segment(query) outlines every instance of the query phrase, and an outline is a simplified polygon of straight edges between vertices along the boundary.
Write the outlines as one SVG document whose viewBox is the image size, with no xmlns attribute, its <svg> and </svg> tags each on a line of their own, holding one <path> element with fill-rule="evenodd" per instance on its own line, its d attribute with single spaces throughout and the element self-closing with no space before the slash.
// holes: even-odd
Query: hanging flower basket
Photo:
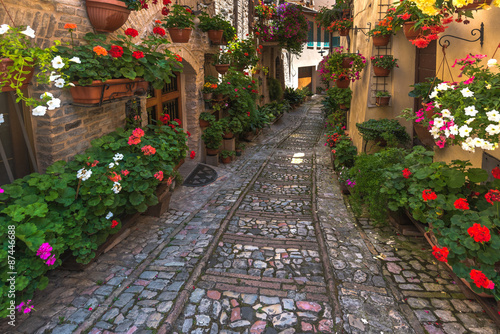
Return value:
<svg viewBox="0 0 500 334">
<path fill-rule="evenodd" d="M 224 30 L 208 30 L 208 37 L 213 44 L 221 44 Z"/>
<path fill-rule="evenodd" d="M 382 97 L 376 97 L 376 102 L 377 106 L 388 106 L 391 97 L 389 96 L 384 96 Z"/>
<path fill-rule="evenodd" d="M 14 61 L 9 58 L 0 58 L 0 81 L 3 81 L 8 71 L 8 67 L 14 66 Z M 26 88 L 30 82 L 32 78 L 34 71 L 34 67 L 27 67 L 23 69 L 30 72 L 25 74 L 20 77 L 24 78 L 22 86 L 19 88 Z M 1 92 L 15 91 L 12 87 L 11 89 L 10 84 L 14 81 L 12 77 L 2 88 L 1 86 Z M 13 77 L 17 76 L 19 72 L 15 71 L 16 72 L 12 73 Z"/>
<path fill-rule="evenodd" d="M 414 29 L 416 22 L 405 22 L 403 28 L 405 36 L 409 41 L 416 39 L 421 33 L 421 29 Z"/>
<path fill-rule="evenodd" d="M 337 79 L 336 82 L 336 86 L 339 88 L 344 88 L 344 89 L 349 87 L 350 81 L 349 79 Z"/>
<path fill-rule="evenodd" d="M 230 65 L 228 64 L 217 64 L 219 65 L 215 65 L 216 71 L 221 74 L 224 75 L 228 70 Z"/>
<path fill-rule="evenodd" d="M 387 46 L 390 40 L 391 36 L 392 35 L 383 35 L 381 36 L 374 36 L 372 37 L 373 43 L 373 45 L 378 47 L 381 46 Z"/>
<path fill-rule="evenodd" d="M 375 66 L 373 66 L 373 69 L 375 76 L 380 77 L 385 77 L 389 76 L 389 75 L 391 71 L 390 69 L 386 69 L 381 67 Z"/>
<path fill-rule="evenodd" d="M 74 82 L 75 86 L 70 88 L 70 92 L 73 98 L 74 103 L 89 105 L 94 104 L 99 104 L 105 101 L 126 97 L 132 96 L 136 93 L 146 93 L 149 84 L 141 78 L 136 78 L 135 80 L 125 79 L 111 79 L 104 82 L 97 80 L 93 81 L 91 85 L 87 86 L 81 86 Z"/>
<path fill-rule="evenodd" d="M 87 0 L 86 3 L 87 13 L 90 21 L 95 30 L 99 32 L 106 32 L 110 33 L 115 31 L 121 27 L 127 20 L 131 11 L 127 9 L 127 5 L 123 2 L 118 0 Z"/>
<path fill-rule="evenodd" d="M 199 123 L 200 127 L 205 128 L 209 126 L 210 124 L 210 122 L 203 120 L 199 119 Z"/>
<path fill-rule="evenodd" d="M 177 28 L 173 27 L 175 28 L 168 28 L 168 31 L 170 35 L 171 39 L 173 43 L 188 43 L 191 35 L 192 29 L 193 28 L 182 28 L 184 29 Z"/>
<path fill-rule="evenodd" d="M 343 57 L 342 63 L 342 67 L 345 68 L 350 68 L 352 67 L 352 63 L 354 60 L 354 58 L 350 57 L 345 57 L 344 59 Z"/>
<path fill-rule="evenodd" d="M 343 29 L 339 30 L 339 35 L 342 36 L 348 36 L 349 34 L 350 28 L 346 28 L 348 29 Z"/>
</svg>

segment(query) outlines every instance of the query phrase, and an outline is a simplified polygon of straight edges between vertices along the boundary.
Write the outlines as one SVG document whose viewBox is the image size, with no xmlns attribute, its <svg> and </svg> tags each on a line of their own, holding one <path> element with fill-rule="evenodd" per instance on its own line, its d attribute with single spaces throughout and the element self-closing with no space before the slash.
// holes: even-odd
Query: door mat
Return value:
<svg viewBox="0 0 500 334">
<path fill-rule="evenodd" d="M 195 168 L 184 181 L 183 186 L 192 187 L 199 187 L 207 185 L 217 180 L 218 175 L 216 171 L 212 168 L 204 164 L 199 163 Z"/>
</svg>

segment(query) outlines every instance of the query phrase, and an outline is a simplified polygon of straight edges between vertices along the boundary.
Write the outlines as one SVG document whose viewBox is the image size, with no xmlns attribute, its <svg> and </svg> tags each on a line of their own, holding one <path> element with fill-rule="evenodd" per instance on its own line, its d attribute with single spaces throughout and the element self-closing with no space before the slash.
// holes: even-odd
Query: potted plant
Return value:
<svg viewBox="0 0 500 334">
<path fill-rule="evenodd" d="M 127 20 L 130 14 L 131 10 L 140 10 L 147 7 L 147 0 L 143 1 L 135 0 L 87 0 L 85 3 L 89 20 L 96 31 L 110 33 L 115 31 L 121 27 Z"/>
<path fill-rule="evenodd" d="M 389 76 L 391 70 L 395 67 L 399 67 L 397 64 L 397 59 L 393 58 L 393 56 L 391 55 L 382 55 L 378 56 L 373 56 L 371 57 L 373 69 L 375 76 L 383 76 L 381 77 Z"/>
<path fill-rule="evenodd" d="M 220 29 L 224 30 L 223 31 L 223 37 L 221 41 L 222 46 L 223 45 L 227 45 L 228 42 L 233 40 L 235 38 L 236 34 L 236 29 L 232 25 L 230 22 L 223 20 L 225 21 L 220 22 L 221 26 Z"/>
<path fill-rule="evenodd" d="M 367 33 L 372 37 L 373 45 L 378 47 L 381 46 L 387 46 L 390 40 L 391 35 L 395 34 L 393 23 L 393 16 L 387 16 L 377 23 L 377 25 Z"/>
<path fill-rule="evenodd" d="M 348 88 L 331 87 L 327 92 L 328 98 L 334 100 L 336 104 L 338 104 L 341 109 L 345 110 L 349 109 L 351 100 L 352 98 L 352 91 L 351 89 L 347 87 Z"/>
<path fill-rule="evenodd" d="M 336 77 L 335 84 L 336 82 L 336 87 L 343 89 L 349 88 L 350 80 L 347 74 L 343 73 L 341 73 Z"/>
<path fill-rule="evenodd" d="M 169 33 L 173 43 L 188 43 L 194 24 L 194 19 L 195 17 L 190 8 L 179 5 L 172 5 L 172 9 L 168 14 L 163 25 L 167 29 Z"/>
<path fill-rule="evenodd" d="M 400 124 L 396 119 L 371 119 L 361 123 L 357 123 L 356 126 L 364 140 L 369 141 L 371 140 L 376 142 L 383 146 L 387 145 L 392 146 L 396 146 L 399 144 L 406 144 L 410 139 L 405 127 Z"/>
<path fill-rule="evenodd" d="M 379 106 L 388 106 L 390 101 L 391 95 L 388 91 L 377 91 L 376 94 L 376 105 Z"/>
<path fill-rule="evenodd" d="M 210 40 L 213 44 L 221 44 L 224 32 L 224 28 L 223 30 L 225 20 L 223 19 L 221 15 L 217 15 L 210 17 L 207 13 L 203 12 L 199 17 L 200 21 L 199 27 L 203 32 L 207 32 Z"/>
<path fill-rule="evenodd" d="M 214 121 L 216 122 L 211 122 L 209 127 L 205 129 L 202 135 L 202 139 L 204 142 L 206 147 L 207 155 L 217 155 L 222 142 L 223 129 L 222 125 L 220 121 Z"/>
<path fill-rule="evenodd" d="M 118 35 L 116 40 L 107 41 L 107 36 L 88 33 L 83 39 L 88 43 L 82 43 L 76 46 L 69 46 L 59 47 L 59 55 L 66 58 L 76 57 L 79 61 L 66 65 L 64 70 L 75 85 L 70 90 L 75 103 L 86 104 L 94 104 L 110 99 L 132 95 L 136 92 L 145 93 L 149 81 L 155 89 L 160 89 L 172 79 L 174 70 L 178 71 L 182 69 L 181 58 L 165 48 L 159 48 L 168 42 L 163 28 L 156 26 L 153 30 L 153 34 L 147 36 L 143 39 L 141 44 L 134 44 L 131 39 L 139 34 L 132 28 L 127 29 L 124 36 Z M 104 85 L 108 89 L 103 89 Z"/>
<path fill-rule="evenodd" d="M 354 81 L 360 79 L 360 73 L 366 65 L 366 58 L 362 55 L 358 53 L 349 53 L 348 50 L 341 47 L 336 48 L 320 62 L 319 71 L 323 80 L 329 80 L 333 79 L 338 82 L 336 83 L 343 82 L 342 87 L 348 87 L 350 80 Z M 349 68 L 344 68 L 344 58 L 350 58 L 348 62 Z"/>
<path fill-rule="evenodd" d="M 53 110 L 59 106 L 61 101 L 48 92 L 42 94 L 42 100 L 38 100 L 27 96 L 22 91 L 31 81 L 35 67 L 39 70 L 36 76 L 37 82 L 43 84 L 51 84 L 58 88 L 62 88 L 69 85 L 67 74 L 64 72 L 63 67 L 67 66 L 70 61 L 66 58 L 57 57 L 55 53 L 57 51 L 56 46 L 52 46 L 45 48 L 41 48 L 35 45 L 35 32 L 30 26 L 15 28 L 3 23 L 0 27 L 0 92 L 6 92 L 13 91 L 17 96 L 17 103 L 21 100 L 29 106 L 33 107 L 33 115 L 37 116 L 41 116 L 45 115 L 46 110 Z M 59 41 L 55 41 L 55 45 L 61 44 Z M 72 59 L 73 62 L 79 59 Z"/>
<path fill-rule="evenodd" d="M 215 54 L 213 65 L 214 65 L 218 73 L 222 74 L 223 76 L 228 70 L 230 65 L 231 57 L 230 52 L 229 54 L 228 50 L 224 50 L 220 49 L 219 53 Z"/>
<path fill-rule="evenodd" d="M 242 152 L 243 152 L 246 146 L 247 145 L 241 142 L 237 142 L 236 147 L 236 156 L 241 156 Z"/>
<path fill-rule="evenodd" d="M 248 66 L 254 67 L 258 63 L 259 59 L 257 55 L 257 48 L 255 44 L 255 40 L 252 35 L 247 38 L 242 40 L 238 39 L 235 39 L 228 44 L 228 53 L 230 57 L 231 67 L 237 69 L 235 70 L 244 71 Z"/>
<path fill-rule="evenodd" d="M 214 90 L 218 87 L 217 82 L 218 82 L 217 78 L 214 77 L 209 75 L 205 79 L 206 81 L 202 89 L 203 97 L 204 101 L 208 101 L 212 99 Z"/>
<path fill-rule="evenodd" d="M 222 150 L 221 153 L 221 159 L 224 164 L 228 164 L 231 163 L 232 159 L 233 155 L 234 157 L 236 153 L 235 151 L 226 150 Z"/>
<path fill-rule="evenodd" d="M 302 6 L 286 2 L 285 2 L 278 5 L 276 9 L 276 14 L 274 40 L 278 41 L 279 46 L 291 53 L 300 56 L 304 45 L 307 41 L 309 28 L 309 22 L 302 9 Z"/>
<path fill-rule="evenodd" d="M 199 123 L 200 127 L 204 128 L 210 126 L 210 124 L 216 120 L 215 116 L 209 112 L 201 112 L 199 118 Z"/>
<path fill-rule="evenodd" d="M 353 24 L 353 19 L 344 18 L 344 19 L 337 20 L 333 21 L 327 29 L 331 32 L 334 33 L 332 32 L 338 31 L 341 37 L 342 36 L 348 36 L 350 28 L 352 28 Z"/>
</svg>

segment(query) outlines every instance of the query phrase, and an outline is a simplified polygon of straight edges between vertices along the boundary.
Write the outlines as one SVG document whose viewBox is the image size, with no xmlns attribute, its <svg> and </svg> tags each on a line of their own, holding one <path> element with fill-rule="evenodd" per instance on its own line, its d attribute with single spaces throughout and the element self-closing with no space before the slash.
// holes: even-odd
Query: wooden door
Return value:
<svg viewBox="0 0 500 334">
<path fill-rule="evenodd" d="M 437 44 L 434 39 L 426 48 L 416 48 L 416 58 L 415 79 L 415 83 L 422 82 L 427 78 L 436 76 L 436 48 Z M 414 104 L 414 111 L 421 109 L 421 102 L 419 99 L 415 99 Z"/>
<path fill-rule="evenodd" d="M 165 84 L 162 89 L 155 89 L 150 85 L 148 89 L 148 97 L 146 106 L 148 113 L 148 123 L 152 124 L 154 120 L 159 120 L 162 114 L 166 114 L 170 115 L 171 120 L 176 119 L 182 119 L 181 86 L 179 73 L 174 73 L 175 77 L 174 76 L 169 84 Z"/>
</svg>

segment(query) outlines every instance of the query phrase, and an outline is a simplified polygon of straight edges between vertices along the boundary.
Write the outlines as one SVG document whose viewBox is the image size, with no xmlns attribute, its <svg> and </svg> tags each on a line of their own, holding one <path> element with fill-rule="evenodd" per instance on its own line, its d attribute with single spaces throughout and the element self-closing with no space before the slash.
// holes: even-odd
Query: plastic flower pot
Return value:
<svg viewBox="0 0 500 334">
<path fill-rule="evenodd" d="M 414 29 L 416 22 L 412 21 L 413 22 L 405 22 L 403 28 L 404 33 L 406 38 L 411 41 L 412 40 L 416 39 L 420 34 L 421 33 L 421 29 Z"/>
<path fill-rule="evenodd" d="M 389 96 L 384 96 L 382 97 L 376 97 L 376 104 L 379 106 L 388 106 L 391 97 Z"/>
<path fill-rule="evenodd" d="M 13 67 L 14 61 L 9 58 L 0 58 L 0 81 L 3 81 L 5 76 L 7 75 L 8 69 L 7 67 Z M 31 81 L 34 71 L 34 67 L 26 67 L 22 69 L 30 72 L 26 74 L 22 74 L 21 78 L 25 78 L 21 87 L 21 89 L 27 87 Z M 12 78 L 1 88 L 1 92 L 15 91 L 16 90 L 10 87 L 11 83 L 15 82 Z M 15 77 L 19 74 L 16 70 L 15 72 L 11 74 Z M 33 63 L 27 63 L 32 64 Z"/>
<path fill-rule="evenodd" d="M 373 69 L 375 76 L 380 77 L 385 77 L 389 76 L 389 75 L 391 71 L 390 69 L 386 69 L 381 67 L 375 66 L 373 66 Z"/>
<path fill-rule="evenodd" d="M 230 65 L 228 64 L 217 64 L 216 66 L 215 64 L 216 71 L 220 74 L 224 75 L 228 70 Z"/>
<path fill-rule="evenodd" d="M 354 59 L 355 58 L 349 57 L 344 57 L 342 61 L 342 67 L 345 68 L 351 68 L 352 66 L 351 62 L 352 63 Z"/>
<path fill-rule="evenodd" d="M 336 85 L 338 88 L 342 88 L 344 89 L 349 87 L 350 81 L 349 79 L 337 79 L 336 81 Z"/>
<path fill-rule="evenodd" d="M 374 36 L 372 37 L 373 45 L 378 47 L 381 46 L 387 46 L 390 40 L 391 36 L 392 35 L 383 35 L 379 36 Z"/>
<path fill-rule="evenodd" d="M 168 31 L 170 35 L 171 39 L 173 43 L 188 43 L 191 35 L 192 29 L 193 28 L 184 28 L 182 29 L 174 27 L 172 28 L 168 28 Z"/>
<path fill-rule="evenodd" d="M 87 13 L 90 21 L 95 30 L 99 32 L 113 32 L 120 28 L 127 20 L 131 11 L 127 9 L 127 5 L 123 2 L 118 0 L 87 0 L 86 3 Z"/>
<path fill-rule="evenodd" d="M 348 36 L 349 34 L 350 28 L 345 28 L 347 29 L 343 29 L 339 30 L 339 35 L 342 36 Z"/>
<path fill-rule="evenodd" d="M 210 41 L 214 44 L 221 44 L 224 30 L 208 30 L 208 37 Z"/>
</svg>

